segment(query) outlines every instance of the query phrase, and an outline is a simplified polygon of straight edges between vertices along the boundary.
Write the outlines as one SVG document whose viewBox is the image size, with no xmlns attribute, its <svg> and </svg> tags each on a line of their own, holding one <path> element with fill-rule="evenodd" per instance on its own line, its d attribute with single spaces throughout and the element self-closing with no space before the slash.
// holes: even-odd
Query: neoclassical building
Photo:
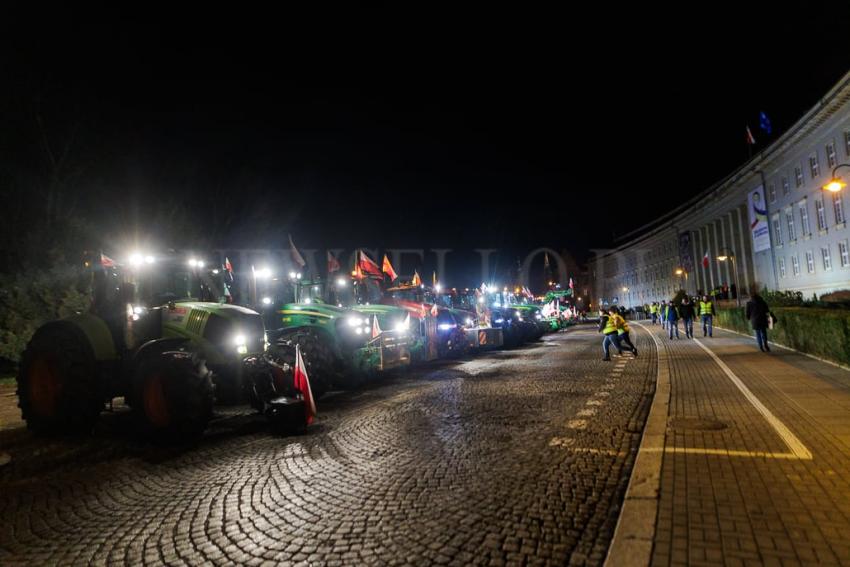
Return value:
<svg viewBox="0 0 850 567">
<path fill-rule="evenodd" d="M 635 305 L 668 299 L 681 287 L 692 293 L 733 285 L 745 295 L 752 281 L 773 290 L 799 290 L 807 297 L 850 288 L 850 229 L 847 225 L 846 201 L 850 198 L 850 186 L 834 193 L 823 189 L 837 166 L 850 163 L 850 72 L 782 136 L 726 178 L 664 216 L 621 238 L 625 244 L 614 249 L 598 250 L 588 265 L 597 301 Z M 836 174 L 850 180 L 850 167 L 840 168 Z M 707 255 L 708 267 L 702 264 Z"/>
</svg>

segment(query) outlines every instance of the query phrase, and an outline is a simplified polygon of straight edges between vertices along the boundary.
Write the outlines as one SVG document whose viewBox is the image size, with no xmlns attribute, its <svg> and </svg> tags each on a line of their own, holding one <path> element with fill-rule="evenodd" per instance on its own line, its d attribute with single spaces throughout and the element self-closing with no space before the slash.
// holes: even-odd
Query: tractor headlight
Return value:
<svg viewBox="0 0 850 567">
<path fill-rule="evenodd" d="M 408 330 L 409 326 L 409 322 L 408 319 L 404 319 L 404 320 L 397 322 L 395 326 L 395 331 L 399 332 L 400 333 L 404 333 Z"/>
<path fill-rule="evenodd" d="M 362 318 L 358 317 L 349 317 L 347 320 L 347 324 L 352 327 L 357 327 L 361 326 L 364 322 Z"/>
<path fill-rule="evenodd" d="M 269 297 L 263 297 L 262 299 L 262 303 L 265 305 L 269 305 L 272 303 L 272 299 Z"/>
<path fill-rule="evenodd" d="M 498 318 L 493 321 L 497 324 L 501 324 L 505 322 L 505 319 L 503 318 Z"/>
<path fill-rule="evenodd" d="M 242 334 L 238 334 L 234 337 L 233 341 L 236 346 L 236 349 L 239 354 L 247 354 L 247 338 Z"/>
<path fill-rule="evenodd" d="M 466 325 L 471 327 L 473 324 L 473 320 L 471 317 L 467 317 L 465 321 L 465 323 Z"/>
<path fill-rule="evenodd" d="M 457 327 L 457 325 L 452 323 L 442 323 L 438 325 L 438 329 L 442 331 L 447 331 Z"/>
<path fill-rule="evenodd" d="M 535 313 L 535 318 L 539 320 L 543 319 L 543 318 L 542 314 L 538 312 L 539 313 Z"/>
</svg>

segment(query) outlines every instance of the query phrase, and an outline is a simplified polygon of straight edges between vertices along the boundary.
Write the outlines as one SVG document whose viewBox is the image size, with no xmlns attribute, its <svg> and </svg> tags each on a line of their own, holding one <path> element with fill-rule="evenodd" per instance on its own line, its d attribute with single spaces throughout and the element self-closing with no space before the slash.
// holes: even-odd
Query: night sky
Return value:
<svg viewBox="0 0 850 567">
<path fill-rule="evenodd" d="M 747 159 L 744 129 L 748 123 L 762 148 L 807 111 L 850 67 L 846 38 L 850 17 L 832 13 L 684 15 L 681 24 L 671 24 L 669 12 L 579 15 L 575 13 L 494 14 L 494 22 L 470 13 L 432 20 L 398 12 L 381 14 L 405 23 L 382 29 L 349 26 L 344 35 L 312 18 L 308 34 L 296 19 L 262 29 L 234 21 L 230 28 L 117 22 L 113 25 L 75 28 L 72 42 L 51 35 L 22 38 L 5 54 L 2 145 L 6 168 L 37 167 L 39 134 L 33 127 L 36 108 L 56 141 L 74 134 L 73 161 L 80 167 L 70 184 L 80 214 L 101 227 L 113 243 L 136 237 L 175 247 L 186 246 L 161 226 L 176 215 L 198 228 L 187 237 L 205 239 L 213 246 L 284 246 L 287 232 L 303 247 L 353 247 L 497 248 L 505 250 L 503 263 L 525 249 L 547 246 L 585 258 L 588 248 L 609 246 L 613 233 L 623 234 L 695 195 Z M 775 129 L 771 138 L 758 129 L 758 112 L 768 113 Z"/>
</svg>

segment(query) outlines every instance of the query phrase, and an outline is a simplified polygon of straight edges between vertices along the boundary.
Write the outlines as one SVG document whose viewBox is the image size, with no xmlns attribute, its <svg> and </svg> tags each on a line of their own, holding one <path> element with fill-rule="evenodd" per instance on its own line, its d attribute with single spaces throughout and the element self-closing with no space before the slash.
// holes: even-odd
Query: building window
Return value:
<svg viewBox="0 0 850 567">
<path fill-rule="evenodd" d="M 837 192 L 832 195 L 833 201 L 834 211 L 836 224 L 841 224 L 845 222 L 845 219 L 843 209 L 843 199 L 840 193 Z"/>
<path fill-rule="evenodd" d="M 774 202 L 776 201 L 776 193 L 775 186 L 772 182 L 768 187 L 768 194 L 769 202 L 773 203 Z"/>
<path fill-rule="evenodd" d="M 832 269 L 830 250 L 829 246 L 821 248 L 822 254 L 823 266 L 824 270 L 828 271 Z"/>
<path fill-rule="evenodd" d="M 782 188 L 782 192 L 783 196 L 788 194 L 790 191 L 790 185 L 787 177 L 783 177 L 781 178 Z"/>
<path fill-rule="evenodd" d="M 811 274 L 815 272 L 815 268 L 814 255 L 812 250 L 806 252 L 807 271 Z"/>
<path fill-rule="evenodd" d="M 772 220 L 774 235 L 774 244 L 778 246 L 782 246 L 783 244 L 780 219 L 778 214 L 773 216 Z"/>
<path fill-rule="evenodd" d="M 825 211 L 822 198 L 819 198 L 815 200 L 817 218 L 818 228 L 820 232 L 826 229 L 826 222 Z"/>
<path fill-rule="evenodd" d="M 836 155 L 835 146 L 833 142 L 831 142 L 826 145 L 826 154 L 828 163 L 828 167 L 833 168 L 837 165 L 837 159 Z"/>
<path fill-rule="evenodd" d="M 803 174 L 802 169 L 800 166 L 796 166 L 795 169 L 795 178 L 796 188 L 798 188 L 802 187 L 803 183 Z"/>
<path fill-rule="evenodd" d="M 845 154 L 850 157 L 850 131 L 846 131 L 844 132 Z"/>
<path fill-rule="evenodd" d="M 793 209 L 788 208 L 785 213 L 788 230 L 788 236 L 789 242 L 796 241 L 796 229 L 794 224 Z"/>
<path fill-rule="evenodd" d="M 799 258 L 796 254 L 791 257 L 792 267 L 792 272 L 794 276 L 794 277 L 798 277 L 800 274 L 800 265 Z"/>
<path fill-rule="evenodd" d="M 819 168 L 819 163 L 817 153 L 809 158 L 809 162 L 811 175 L 813 179 L 818 177 L 820 173 Z"/>
<path fill-rule="evenodd" d="M 786 276 L 786 267 L 785 258 L 783 257 L 778 258 L 779 274 L 781 278 L 785 278 Z"/>
<path fill-rule="evenodd" d="M 811 233 L 809 220 L 807 206 L 807 202 L 804 200 L 799 203 L 799 211 L 801 219 L 801 228 L 803 237 L 809 236 Z"/>
<path fill-rule="evenodd" d="M 839 242 L 840 263 L 842 268 L 850 267 L 850 247 L 848 247 L 848 240 L 846 239 Z"/>
</svg>

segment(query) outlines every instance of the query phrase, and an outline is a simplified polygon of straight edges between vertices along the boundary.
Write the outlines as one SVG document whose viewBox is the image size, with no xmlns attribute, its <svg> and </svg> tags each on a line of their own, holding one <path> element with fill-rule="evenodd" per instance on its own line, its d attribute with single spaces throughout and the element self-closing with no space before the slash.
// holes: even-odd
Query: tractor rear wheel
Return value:
<svg viewBox="0 0 850 567">
<path fill-rule="evenodd" d="M 18 404 L 29 429 L 41 433 L 73 431 L 91 431 L 104 405 L 104 400 L 101 394 L 96 362 L 91 347 L 83 334 L 69 324 L 50 323 L 38 329 L 30 341 L 23 355 L 17 380 Z"/>
<path fill-rule="evenodd" d="M 199 436 L 205 429 L 212 415 L 214 392 L 211 375 L 203 360 L 193 353 L 178 351 L 169 351 L 145 357 L 135 369 L 133 380 L 134 399 L 133 410 L 143 432 L 153 438 L 184 440 Z"/>
<path fill-rule="evenodd" d="M 301 350 L 310 383 L 311 390 L 315 399 L 321 398 L 327 391 L 333 382 L 334 370 L 334 355 L 329 345 L 315 332 L 308 330 L 301 330 L 283 336 L 270 347 L 269 354 L 276 362 L 294 365 L 294 359 L 295 345 L 300 345 Z"/>
</svg>

